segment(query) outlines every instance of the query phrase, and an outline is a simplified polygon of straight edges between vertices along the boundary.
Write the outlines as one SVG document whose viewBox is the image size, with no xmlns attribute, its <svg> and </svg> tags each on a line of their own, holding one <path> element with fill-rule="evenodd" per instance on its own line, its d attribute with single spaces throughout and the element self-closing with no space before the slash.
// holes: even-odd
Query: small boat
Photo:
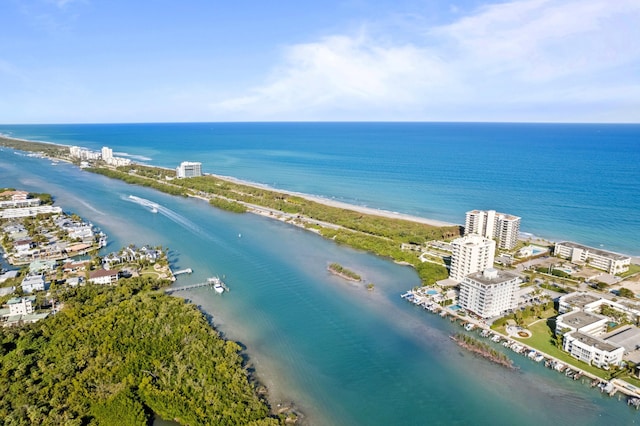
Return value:
<svg viewBox="0 0 640 426">
<path fill-rule="evenodd" d="M 153 207 L 149 210 L 153 213 L 158 213 L 158 211 L 156 207 Z"/>
<path fill-rule="evenodd" d="M 208 282 L 213 285 L 213 288 L 216 293 L 220 294 L 224 293 L 225 290 L 228 290 L 225 284 L 217 277 L 212 277 L 207 279 Z"/>
</svg>

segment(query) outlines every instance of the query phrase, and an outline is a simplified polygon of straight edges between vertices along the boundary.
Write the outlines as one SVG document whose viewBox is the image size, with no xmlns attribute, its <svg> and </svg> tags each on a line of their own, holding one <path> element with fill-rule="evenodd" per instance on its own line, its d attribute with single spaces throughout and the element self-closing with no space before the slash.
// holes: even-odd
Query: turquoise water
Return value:
<svg viewBox="0 0 640 426">
<path fill-rule="evenodd" d="M 522 217 L 522 231 L 556 240 L 566 239 L 633 255 L 640 255 L 637 239 L 640 219 L 640 125 L 420 123 L 187 123 L 183 124 L 133 124 L 0 126 L 0 133 L 98 149 L 105 145 L 136 160 L 173 168 L 183 161 L 202 161 L 204 171 L 232 176 L 285 189 L 323 196 L 353 203 L 463 224 L 465 212 L 472 209 L 493 209 Z"/>
<path fill-rule="evenodd" d="M 199 200 L 176 198 L 83 172 L 68 164 L 50 165 L 49 161 L 16 155 L 6 150 L 0 151 L 0 185 L 53 193 L 61 206 L 93 221 L 110 235 L 110 250 L 132 243 L 169 246 L 173 268 L 194 268 L 194 275 L 181 277 L 177 285 L 199 282 L 214 274 L 224 277 L 231 290 L 222 297 L 202 288 L 185 295 L 206 310 L 226 337 L 242 342 L 261 380 L 267 384 L 274 400 L 293 400 L 305 414 L 307 425 L 412 425 L 435 424 L 521 425 L 558 424 L 604 425 L 636 423 L 639 414 L 621 402 L 608 398 L 578 382 L 574 382 L 522 356 L 511 355 L 521 369 L 511 372 L 460 350 L 447 336 L 461 328 L 402 300 L 399 295 L 420 282 L 413 270 L 377 257 L 343 247 L 286 224 L 253 215 L 237 215 L 216 210 Z M 373 292 L 326 272 L 328 263 L 338 262 L 376 284 Z M 128 200 L 130 194 L 161 204 L 158 214 Z"/>
</svg>

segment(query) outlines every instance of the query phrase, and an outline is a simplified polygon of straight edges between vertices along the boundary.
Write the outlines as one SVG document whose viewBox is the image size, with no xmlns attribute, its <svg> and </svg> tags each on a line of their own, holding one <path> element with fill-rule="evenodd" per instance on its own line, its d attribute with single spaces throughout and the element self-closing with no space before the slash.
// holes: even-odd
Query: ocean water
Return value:
<svg viewBox="0 0 640 426">
<path fill-rule="evenodd" d="M 191 123 L 187 124 L 133 124 L 0 126 L 0 132 L 18 137 L 87 147 L 96 150 L 105 145 L 137 161 L 173 168 L 183 161 L 201 161 L 204 171 L 266 184 L 276 188 L 313 194 L 361 205 L 463 224 L 465 211 L 476 209 L 493 209 L 522 217 L 522 231 L 557 241 L 565 239 L 632 255 L 640 255 L 637 237 L 640 227 L 640 125 L 584 124 L 400 123 Z"/>
<path fill-rule="evenodd" d="M 181 294 L 213 316 L 214 324 L 226 337 L 243 343 L 260 380 L 266 384 L 274 401 L 294 401 L 305 415 L 306 425 L 442 425 L 636 424 L 640 414 L 615 398 L 608 398 L 579 381 L 572 381 L 521 356 L 511 355 L 520 370 L 509 371 L 460 350 L 448 337 L 461 329 L 400 299 L 399 295 L 420 282 L 413 270 L 381 258 L 340 246 L 298 228 L 253 215 L 238 215 L 217 210 L 198 200 L 173 197 L 84 172 L 73 166 L 18 154 L 4 148 L 0 153 L 0 185 L 55 194 L 57 204 L 94 222 L 110 236 L 107 252 L 132 243 L 168 246 L 173 268 L 193 268 L 194 274 L 180 277 L 175 286 L 199 282 L 213 275 L 222 275 L 232 291 L 220 297 L 205 288 Z M 77 144 L 94 147 L 109 145 L 118 151 L 148 158 L 149 163 L 172 166 L 183 160 L 197 160 L 207 164 L 205 170 L 290 189 L 415 214 L 411 200 L 392 206 L 372 202 L 399 195 L 390 189 L 395 184 L 402 191 L 400 168 L 395 161 L 416 165 L 418 155 L 399 154 L 389 145 L 382 154 L 366 148 L 365 125 L 355 125 L 350 131 L 357 135 L 361 149 L 344 146 L 348 138 L 320 144 L 322 131 L 310 132 L 309 141 L 297 143 L 293 140 L 318 125 L 293 125 L 280 140 L 275 137 L 277 125 L 248 125 L 243 134 L 251 134 L 248 152 L 243 152 L 240 140 L 231 138 L 235 125 L 216 125 L 219 141 L 210 143 L 210 154 L 194 155 L 189 148 L 153 148 L 151 135 L 136 148 L 127 127 L 142 133 L 145 125 L 103 126 L 119 136 L 91 141 L 77 135 L 61 134 L 66 126 L 56 126 L 58 136 L 49 138 L 41 126 L 30 137 L 67 143 L 77 137 Z M 373 292 L 327 273 L 326 266 L 337 261 L 376 285 Z M 638 202 L 629 195 L 638 189 L 630 187 L 621 203 L 599 201 L 605 208 L 620 212 L 621 204 Z M 615 151 L 627 154 L 615 158 L 635 159 L 634 140 L 631 136 Z M 369 181 L 361 182 L 352 169 L 363 168 L 368 160 L 377 162 L 380 171 L 363 171 Z M 129 199 L 131 194 L 160 204 L 157 215 Z M 430 175 L 427 169 L 434 158 L 423 146 L 420 151 L 422 168 L 414 174 Z M 439 148 L 437 158 L 460 158 L 454 149 Z M 154 131 L 159 140 L 168 140 L 173 125 L 159 125 L 167 131 Z M 331 152 L 350 153 L 352 168 L 346 160 L 338 171 L 338 155 Z M 444 210 L 434 211 L 425 216 L 454 221 Z M 617 166 L 629 170 L 629 182 L 638 181 L 637 172 L 624 162 Z M 416 176 L 406 179 L 410 187 L 425 188 Z M 225 156 L 243 173 L 232 173 L 233 167 L 221 160 Z M 456 173 L 452 167 L 448 189 L 453 190 Z M 268 140 L 270 134 L 272 147 L 260 146 L 259 140 Z M 200 152 L 207 153 L 205 139 L 200 140 Z M 327 185 L 314 181 L 326 173 Z M 633 235 L 627 235 L 625 244 L 635 244 Z M 531 210 L 534 199 L 530 196 L 524 200 Z M 637 217 L 620 218 L 632 225 Z M 636 132 L 622 126 L 621 134 Z M 374 125 L 370 139 L 378 138 Z M 418 124 L 415 137 L 425 128 Z M 3 133 L 16 130 L 0 126 Z M 320 162 L 324 166 L 312 169 L 311 165 Z M 602 153 L 584 157 L 608 157 Z M 424 209 L 445 208 L 435 204 Z M 308 148 L 295 150 L 297 144 Z"/>
</svg>

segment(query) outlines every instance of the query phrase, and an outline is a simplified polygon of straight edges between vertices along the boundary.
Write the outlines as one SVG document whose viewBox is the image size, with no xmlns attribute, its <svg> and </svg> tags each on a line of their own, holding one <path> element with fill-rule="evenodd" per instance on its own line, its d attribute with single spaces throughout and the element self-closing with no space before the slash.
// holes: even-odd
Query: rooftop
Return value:
<svg viewBox="0 0 640 426">
<path fill-rule="evenodd" d="M 604 351 L 611 352 L 617 349 L 621 346 L 608 343 L 603 340 L 594 337 L 583 333 L 578 332 L 574 332 L 569 335 L 577 340 L 587 345 Z"/>
<path fill-rule="evenodd" d="M 640 329 L 636 327 L 631 326 L 627 326 L 620 329 L 615 330 L 603 336 L 602 335 L 602 339 L 608 342 L 618 345 L 622 346 L 628 351 L 633 351 L 640 348 Z"/>
<path fill-rule="evenodd" d="M 493 285 L 502 283 L 510 281 L 514 279 L 518 278 L 518 275 L 505 271 L 492 268 L 488 268 L 487 270 L 480 272 L 473 273 L 468 275 L 467 278 L 479 283 L 483 285 Z"/>
<path fill-rule="evenodd" d="M 569 325 L 577 329 L 599 322 L 607 318 L 603 316 L 582 311 L 576 311 L 559 316 L 557 320 L 561 320 L 564 323 Z"/>
<path fill-rule="evenodd" d="M 571 296 L 564 299 L 564 302 L 582 309 L 586 305 L 597 301 L 599 298 L 587 293 L 576 294 Z"/>
</svg>

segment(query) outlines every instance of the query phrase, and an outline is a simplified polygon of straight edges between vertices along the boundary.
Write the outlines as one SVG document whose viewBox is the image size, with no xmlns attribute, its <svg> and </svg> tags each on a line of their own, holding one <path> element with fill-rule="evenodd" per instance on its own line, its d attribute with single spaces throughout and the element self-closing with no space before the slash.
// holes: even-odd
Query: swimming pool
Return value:
<svg viewBox="0 0 640 426">
<path fill-rule="evenodd" d="M 461 309 L 461 306 L 460 306 L 456 304 L 457 305 L 453 305 L 449 308 L 453 311 L 457 311 Z"/>
</svg>

